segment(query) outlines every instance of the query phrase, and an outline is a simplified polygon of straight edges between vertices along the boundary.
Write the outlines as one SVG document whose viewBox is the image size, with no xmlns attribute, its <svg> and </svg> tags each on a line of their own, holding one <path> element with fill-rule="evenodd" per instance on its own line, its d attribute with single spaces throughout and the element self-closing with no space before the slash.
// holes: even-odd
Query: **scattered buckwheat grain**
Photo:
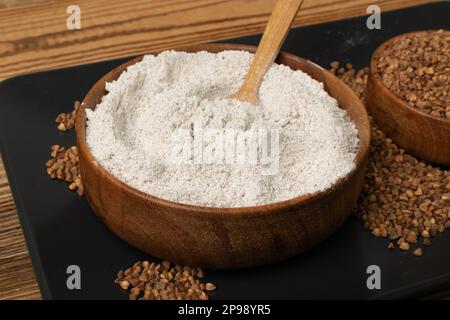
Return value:
<svg viewBox="0 0 450 320">
<path fill-rule="evenodd" d="M 55 179 L 61 180 L 67 182 L 70 190 L 75 190 L 78 195 L 81 196 L 83 195 L 84 191 L 79 171 L 79 166 L 78 151 L 76 146 L 73 146 L 67 149 L 61 146 L 57 145 L 53 145 L 51 148 L 51 159 L 46 162 L 47 172 L 50 178 Z"/>
<path fill-rule="evenodd" d="M 211 283 L 203 283 L 198 280 L 204 277 L 204 271 L 199 268 L 194 268 L 186 266 L 172 265 L 169 261 L 165 261 L 159 264 L 146 261 L 143 262 L 139 261 L 129 268 L 125 270 L 120 270 L 115 281 L 122 289 L 130 291 L 129 296 L 129 300 L 209 300 L 206 291 L 212 291 L 217 288 Z"/>
<path fill-rule="evenodd" d="M 57 129 L 61 131 L 66 131 L 73 128 L 75 124 L 76 117 L 77 111 L 80 105 L 80 101 L 75 101 L 74 104 L 74 110 L 68 113 L 60 113 L 57 117 L 55 122 L 58 123 Z"/>
<path fill-rule="evenodd" d="M 395 246 L 393 241 L 396 240 L 399 247 L 404 250 L 410 250 L 411 243 L 415 245 L 422 239 L 424 247 L 430 245 L 429 237 L 433 237 L 450 228 L 450 171 L 439 167 L 430 165 L 413 157 L 397 146 L 379 129 L 371 118 L 372 138 L 369 154 L 369 160 L 365 182 L 356 210 L 356 215 L 362 218 L 365 228 L 371 231 L 373 235 L 387 238 L 393 242 L 388 247 Z M 340 68 L 339 62 L 334 62 L 330 71 L 334 73 L 351 87 L 359 97 L 363 99 L 367 76 L 368 68 L 356 71 L 348 63 L 345 68 Z"/>
<path fill-rule="evenodd" d="M 419 256 L 417 257 L 423 256 L 423 250 L 420 248 L 418 248 L 414 250 L 413 253 L 414 256 Z"/>
<path fill-rule="evenodd" d="M 75 190 L 79 196 L 83 196 L 84 190 L 79 171 L 79 164 L 78 151 L 76 146 L 73 146 L 67 149 L 58 145 L 53 145 L 51 148 L 51 159 L 47 161 L 46 165 L 47 169 L 47 174 L 53 179 L 63 180 L 68 183 L 68 188 L 71 190 Z M 56 121 L 58 124 L 58 130 L 65 131 L 72 129 L 75 124 L 76 114 L 81 103 L 75 100 L 74 105 L 74 110 L 68 113 L 62 113 L 57 116 Z"/>
</svg>

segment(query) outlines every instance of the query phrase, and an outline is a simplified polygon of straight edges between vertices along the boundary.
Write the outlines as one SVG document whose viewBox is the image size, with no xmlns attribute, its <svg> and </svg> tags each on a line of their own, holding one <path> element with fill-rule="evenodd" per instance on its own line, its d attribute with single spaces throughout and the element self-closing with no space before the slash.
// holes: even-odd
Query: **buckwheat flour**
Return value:
<svg viewBox="0 0 450 320">
<path fill-rule="evenodd" d="M 146 193 L 177 202 L 214 207 L 234 207 L 267 204 L 326 189 L 338 179 L 351 171 L 359 142 L 356 128 L 345 112 L 338 107 L 336 100 L 327 94 L 322 84 L 300 71 L 294 71 L 285 66 L 274 64 L 265 76 L 259 94 L 261 105 L 257 107 L 226 98 L 238 89 L 244 79 L 252 58 L 252 54 L 240 51 L 226 51 L 215 54 L 205 52 L 191 53 L 167 51 L 156 56 L 148 55 L 141 62 L 129 67 L 116 81 L 105 84 L 108 93 L 94 111 L 87 110 L 87 143 L 98 163 L 120 180 Z"/>
</svg>

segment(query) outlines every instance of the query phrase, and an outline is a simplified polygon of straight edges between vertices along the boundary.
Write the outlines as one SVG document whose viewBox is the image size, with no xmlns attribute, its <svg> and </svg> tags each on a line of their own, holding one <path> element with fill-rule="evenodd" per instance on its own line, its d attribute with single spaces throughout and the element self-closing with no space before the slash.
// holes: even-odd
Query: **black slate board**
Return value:
<svg viewBox="0 0 450 320">
<path fill-rule="evenodd" d="M 43 297 L 49 299 L 126 299 L 128 295 L 113 283 L 115 272 L 139 259 L 151 259 L 120 240 L 107 230 L 94 215 L 85 200 L 68 191 L 63 183 L 49 180 L 44 165 L 49 156 L 49 149 L 52 144 L 74 145 L 74 132 L 62 134 L 56 130 L 54 120 L 57 113 L 69 111 L 74 100 L 81 100 L 97 79 L 111 69 L 128 59 L 111 61 L 18 77 L 0 83 L 0 134 L 2 155 Z M 403 298 L 427 295 L 450 288 L 450 231 L 440 235 L 422 258 L 417 258 L 408 253 L 386 250 L 386 240 L 373 237 L 363 229 L 360 221 L 351 217 L 335 235 L 308 253 L 275 265 L 251 269 L 226 271 L 212 270 L 208 271 L 208 279 L 218 286 L 211 299 L 229 299 L 370 298 Z M 283 49 L 294 53 L 327 67 L 330 61 L 339 60 L 352 63 L 357 67 L 366 66 L 374 49 L 383 41 L 395 35 L 410 31 L 425 29 L 450 28 L 450 2 L 411 8 L 382 14 L 382 30 L 369 31 L 365 26 L 366 18 L 358 18 L 296 29 L 291 32 Z M 82 273 L 82 289 L 69 291 L 66 286 L 66 267 L 73 264 L 80 266 Z M 371 291 L 366 288 L 366 268 L 373 264 L 380 266 L 382 290 Z M 259 37 L 253 36 L 231 41 L 257 44 Z"/>
</svg>

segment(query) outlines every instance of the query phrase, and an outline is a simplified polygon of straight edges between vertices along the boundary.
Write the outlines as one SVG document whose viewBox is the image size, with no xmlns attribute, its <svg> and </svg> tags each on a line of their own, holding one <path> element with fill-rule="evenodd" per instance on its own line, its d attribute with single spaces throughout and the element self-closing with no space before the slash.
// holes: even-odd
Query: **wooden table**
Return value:
<svg viewBox="0 0 450 320">
<path fill-rule="evenodd" d="M 158 48 L 171 48 L 188 44 L 199 43 L 262 32 L 273 4 L 272 0 L 133 0 L 126 1 L 114 0 L 61 0 L 57 1 L 35 0 L 0 0 L 0 80 L 21 74 L 110 59 L 142 53 Z M 40 295 L 8 182 L 3 165 L 0 159 L 0 299 L 39 299 Z M 356 16 L 366 15 L 367 5 L 376 4 L 384 11 L 431 2 L 427 0 L 393 0 L 389 1 L 357 0 L 306 0 L 295 22 L 296 26 L 314 24 Z M 81 8 L 81 30 L 66 30 L 67 6 L 75 3 Z"/>
</svg>

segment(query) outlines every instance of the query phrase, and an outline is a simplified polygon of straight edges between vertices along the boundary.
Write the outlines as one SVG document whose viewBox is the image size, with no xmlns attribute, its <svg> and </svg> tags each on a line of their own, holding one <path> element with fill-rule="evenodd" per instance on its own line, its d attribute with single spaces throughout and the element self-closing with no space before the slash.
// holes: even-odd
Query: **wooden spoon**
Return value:
<svg viewBox="0 0 450 320">
<path fill-rule="evenodd" d="M 240 89 L 228 98 L 236 99 L 256 105 L 259 105 L 258 93 L 263 77 L 272 64 L 278 54 L 283 43 L 289 31 L 295 17 L 304 0 L 277 0 L 273 9 L 267 25 L 245 80 Z"/>
</svg>

